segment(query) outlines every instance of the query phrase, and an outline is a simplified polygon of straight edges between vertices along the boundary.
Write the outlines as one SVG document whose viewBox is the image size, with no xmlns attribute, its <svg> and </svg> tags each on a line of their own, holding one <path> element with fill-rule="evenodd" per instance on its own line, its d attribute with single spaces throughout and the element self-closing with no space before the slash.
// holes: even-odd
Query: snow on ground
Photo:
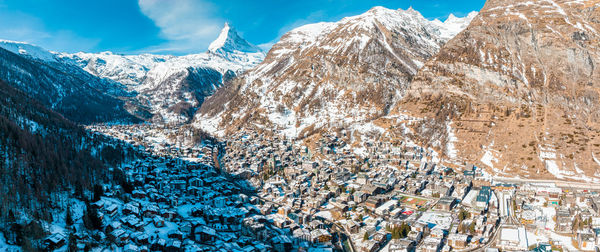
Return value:
<svg viewBox="0 0 600 252">
<path fill-rule="evenodd" d="M 552 217 L 556 215 L 556 211 L 554 207 L 541 207 L 542 214 L 547 218 L 547 222 L 545 228 L 549 229 L 550 230 L 554 230 L 556 224 Z"/>
<path fill-rule="evenodd" d="M 0 233 L 0 252 L 6 252 L 21 251 L 20 247 L 7 244 L 3 233 Z"/>
<path fill-rule="evenodd" d="M 168 233 L 173 230 L 178 230 L 179 228 L 178 224 L 172 222 L 166 221 L 165 222 L 165 226 L 160 228 L 157 228 L 151 223 L 145 226 L 144 227 L 144 232 L 149 235 L 156 235 L 161 238 L 167 240 L 168 240 Z"/>
<path fill-rule="evenodd" d="M 555 177 L 560 179 L 563 178 L 560 169 L 557 164 L 555 160 L 545 160 L 545 166 L 548 172 L 549 172 L 555 176 Z"/>
<path fill-rule="evenodd" d="M 447 123 L 446 127 L 448 136 L 448 141 L 446 145 L 447 153 L 448 157 L 452 159 L 456 159 L 458 152 L 459 151 L 455 149 L 455 147 L 454 143 L 458 140 L 454 133 L 454 132 L 451 126 L 451 123 Z"/>
<path fill-rule="evenodd" d="M 54 54 L 40 47 L 22 42 L 11 41 L 7 40 L 0 40 L 0 47 L 19 55 L 21 55 L 35 59 L 37 59 L 48 62 L 55 62 L 56 59 Z"/>
<path fill-rule="evenodd" d="M 550 238 L 554 241 L 559 241 L 561 245 L 570 251 L 580 251 L 574 247 L 572 242 L 572 238 L 567 236 L 563 236 L 555 233 L 554 232 L 550 232 Z"/>
<path fill-rule="evenodd" d="M 479 190 L 470 190 L 462 201 L 461 203 L 464 205 L 469 206 L 473 206 L 474 201 L 477 196 L 479 192 Z"/>
<path fill-rule="evenodd" d="M 434 227 L 431 228 L 445 229 L 449 229 L 452 222 L 452 218 L 451 213 L 432 211 L 427 211 L 429 212 L 424 212 L 418 221 L 419 223 L 426 224 L 427 224 Z"/>
<path fill-rule="evenodd" d="M 502 173 L 504 172 L 493 165 L 499 162 L 497 155 L 501 155 L 496 151 L 491 148 L 495 145 L 493 141 L 489 146 L 485 147 L 486 152 L 485 153 L 480 160 L 481 162 L 493 170 L 494 172 L 498 173 Z"/>
<path fill-rule="evenodd" d="M 481 157 L 481 162 L 491 168 L 494 168 L 494 166 L 492 162 L 496 162 L 498 161 L 493 155 L 490 151 L 491 150 L 486 150 L 486 152 L 482 158 Z"/>
<path fill-rule="evenodd" d="M 327 220 L 332 221 L 333 221 L 333 219 L 332 215 L 330 211 L 321 211 L 317 213 L 316 212 L 315 216 L 321 217 Z"/>
</svg>

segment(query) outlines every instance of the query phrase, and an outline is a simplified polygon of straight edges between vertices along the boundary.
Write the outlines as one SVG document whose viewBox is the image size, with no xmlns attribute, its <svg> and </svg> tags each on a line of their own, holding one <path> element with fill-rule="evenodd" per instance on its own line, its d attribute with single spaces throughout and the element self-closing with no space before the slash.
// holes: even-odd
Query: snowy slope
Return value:
<svg viewBox="0 0 600 252">
<path fill-rule="evenodd" d="M 88 72 L 99 77 L 106 78 L 119 82 L 128 86 L 135 86 L 140 84 L 148 71 L 160 63 L 164 62 L 175 57 L 166 55 L 153 55 L 149 54 L 133 55 L 120 55 L 109 52 L 97 53 L 99 54 L 79 52 L 74 54 L 61 54 L 60 58 L 64 60 L 71 60 L 73 64 L 76 64 Z"/>
<path fill-rule="evenodd" d="M 593 157 L 600 152 L 599 94 L 600 86 L 599 51 L 600 9 L 597 1 L 507 0 L 488 0 L 480 12 L 467 29 L 448 42 L 438 54 L 425 65 L 413 79 L 408 94 L 414 99 L 406 102 L 402 112 L 420 118 L 432 118 L 427 123 L 431 127 L 422 127 L 415 133 L 433 145 L 449 141 L 455 151 L 445 153 L 475 164 L 480 163 L 493 175 L 507 175 L 539 179 L 581 179 L 589 181 L 596 178 L 598 166 Z M 454 27 L 462 27 L 451 19 L 446 21 Z"/>
<path fill-rule="evenodd" d="M 474 11 L 470 13 L 465 17 L 461 18 L 456 17 L 452 14 L 450 14 L 446 21 L 442 22 L 437 19 L 433 20 L 432 24 L 437 27 L 440 37 L 446 40 L 449 40 L 454 37 L 463 30 L 467 28 L 467 27 L 471 22 L 479 13 Z"/>
<path fill-rule="evenodd" d="M 435 55 L 446 42 L 470 22 L 474 14 L 462 19 L 451 17 L 445 22 L 428 20 L 415 10 L 393 10 L 382 7 L 375 7 L 363 14 L 344 18 L 337 22 L 324 22 L 302 26 L 287 33 L 272 48 L 263 62 L 245 74 L 242 79 L 206 101 L 196 120 L 198 126 L 221 133 L 229 129 L 234 130 L 241 127 L 253 127 L 278 129 L 291 137 L 301 137 L 316 129 L 328 129 L 350 125 L 357 122 L 365 122 L 386 114 L 388 110 L 402 95 L 410 80 L 430 57 Z"/>
<path fill-rule="evenodd" d="M 239 35 L 234 28 L 225 23 L 225 25 L 217 39 L 210 44 L 208 50 L 211 53 L 217 54 L 222 56 L 227 59 L 235 61 L 242 59 L 248 54 L 255 54 L 257 53 L 262 54 L 261 50 L 256 46 L 251 44 Z"/>
<path fill-rule="evenodd" d="M 170 122 L 183 122 L 189 120 L 195 109 L 201 105 L 205 97 L 211 95 L 215 90 L 223 85 L 225 80 L 232 78 L 257 65 L 264 59 L 265 55 L 261 50 L 244 39 L 230 25 L 226 24 L 219 36 L 210 46 L 208 51 L 203 53 L 180 56 L 144 54 L 138 55 L 120 55 L 109 52 L 95 54 L 91 53 L 60 54 L 60 59 L 65 62 L 80 67 L 89 73 L 98 77 L 108 79 L 125 86 L 128 91 L 137 93 L 136 101 L 148 107 L 150 111 L 155 117 L 155 121 Z M 182 112 L 181 107 L 187 108 Z"/>
<path fill-rule="evenodd" d="M 0 47 L 5 49 L 16 54 L 32 59 L 36 59 L 48 62 L 56 62 L 56 58 L 55 54 L 44 49 L 38 46 L 37 46 L 23 42 L 19 42 L 6 40 L 0 40 Z"/>
<path fill-rule="evenodd" d="M 116 84 L 96 77 L 78 67 L 63 63 L 56 53 L 50 52 L 39 47 L 22 42 L 7 41 L 3 39 L 0 43 L 0 78 L 8 84 L 25 92 L 30 96 L 38 100 L 48 107 L 61 113 L 66 117 L 74 121 L 84 123 L 114 121 L 138 121 L 126 111 L 124 102 L 115 97 L 125 95 L 123 92 L 113 92 L 118 90 Z"/>
</svg>

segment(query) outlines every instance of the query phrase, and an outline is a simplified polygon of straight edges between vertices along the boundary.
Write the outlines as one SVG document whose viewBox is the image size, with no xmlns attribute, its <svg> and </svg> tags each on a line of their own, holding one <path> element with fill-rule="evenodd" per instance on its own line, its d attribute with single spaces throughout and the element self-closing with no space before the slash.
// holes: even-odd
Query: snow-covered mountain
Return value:
<svg viewBox="0 0 600 252">
<path fill-rule="evenodd" d="M 261 50 L 244 39 L 230 25 L 226 24 L 217 39 L 210 46 L 207 52 L 182 56 L 158 55 L 147 54 L 137 55 L 119 55 L 108 52 L 96 54 L 88 53 L 64 54 L 57 55 L 63 61 L 81 67 L 90 74 L 116 82 L 124 85 L 128 92 L 135 92 L 136 100 L 141 106 L 147 106 L 149 110 L 154 116 L 154 121 L 169 122 L 184 122 L 190 119 L 206 97 L 211 95 L 228 80 L 257 65 L 264 59 L 265 55 Z"/>
<path fill-rule="evenodd" d="M 57 61 L 55 53 L 50 52 L 38 46 L 30 44 L 23 42 L 4 40 L 0 40 L 0 47 L 13 53 L 27 58 L 32 59 L 40 60 L 46 62 L 55 62 Z"/>
<path fill-rule="evenodd" d="M 110 52 L 96 53 L 88 53 L 80 52 L 73 54 L 61 54 L 57 56 L 64 60 L 72 60 L 72 63 L 81 67 L 89 73 L 102 78 L 106 78 L 123 84 L 135 91 L 134 87 L 141 84 L 148 71 L 160 63 L 165 62 L 175 56 L 146 54 L 134 55 L 121 55 Z"/>
<path fill-rule="evenodd" d="M 509 0 L 488 0 L 482 10 L 465 31 L 461 33 L 446 44 L 436 57 L 432 58 L 414 78 L 406 99 L 398 109 L 419 118 L 430 118 L 415 127 L 417 134 L 424 142 L 438 147 L 451 157 L 477 164 L 498 176 L 517 176 L 540 179 L 575 179 L 589 181 L 599 178 L 600 158 L 600 69 L 600 51 L 598 47 L 600 40 L 600 4 L 596 1 Z"/>
<path fill-rule="evenodd" d="M 443 22 L 438 19 L 433 20 L 433 25 L 438 27 L 440 37 L 446 40 L 450 40 L 451 39 L 463 30 L 467 28 L 467 27 L 471 22 L 479 13 L 474 11 L 470 13 L 465 17 L 459 18 L 452 14 L 450 14 L 448 18 Z"/>
<path fill-rule="evenodd" d="M 261 53 L 261 49 L 256 46 L 251 44 L 239 35 L 236 30 L 227 23 L 225 25 L 217 39 L 210 44 L 208 50 L 209 52 L 220 55 L 230 60 L 235 61 L 243 60 L 247 54 Z"/>
<path fill-rule="evenodd" d="M 418 12 L 411 8 L 407 10 L 394 10 L 376 7 L 363 14 L 345 18 L 337 22 L 326 22 L 306 25 L 288 32 L 271 49 L 262 63 L 206 101 L 196 119 L 196 124 L 207 130 L 220 133 L 245 128 L 268 128 L 282 130 L 284 134 L 294 137 L 305 137 L 319 131 L 350 125 L 357 122 L 368 122 L 387 114 L 392 105 L 400 98 L 412 78 L 428 59 L 435 55 L 446 41 L 462 30 L 474 17 L 475 13 L 460 19 L 453 17 L 444 22 L 427 20 Z"/>
<path fill-rule="evenodd" d="M 125 111 L 126 103 L 116 98 L 121 93 L 112 93 L 108 91 L 114 89 L 115 84 L 98 78 L 77 67 L 67 64 L 63 64 L 57 54 L 43 49 L 37 46 L 21 42 L 7 41 L 0 41 L 0 79 L 6 81 L 6 83 L 25 92 L 30 96 L 38 100 L 48 107 L 61 113 L 66 117 L 72 120 L 85 123 L 94 122 L 119 121 L 135 121 L 138 120 Z"/>
</svg>

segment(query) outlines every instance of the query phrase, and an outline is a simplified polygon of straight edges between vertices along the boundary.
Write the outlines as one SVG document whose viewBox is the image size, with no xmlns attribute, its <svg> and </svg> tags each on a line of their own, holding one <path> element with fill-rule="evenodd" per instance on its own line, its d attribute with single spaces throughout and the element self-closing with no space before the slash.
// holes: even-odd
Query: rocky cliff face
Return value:
<svg viewBox="0 0 600 252">
<path fill-rule="evenodd" d="M 400 97 L 410 81 L 426 60 L 436 54 L 449 37 L 460 31 L 461 25 L 453 26 L 437 21 L 430 21 L 414 10 L 392 10 L 380 7 L 376 7 L 361 15 L 345 18 L 338 22 L 310 24 L 293 30 L 284 35 L 278 43 L 274 45 L 263 62 L 206 101 L 196 119 L 196 123 L 206 129 L 222 133 L 243 128 L 266 128 L 278 130 L 287 136 L 303 138 L 322 129 L 332 129 L 369 121 L 387 114 Z M 466 18 L 453 20 L 455 24 L 459 22 L 468 23 L 474 14 Z"/>
<path fill-rule="evenodd" d="M 415 77 L 406 97 L 396 109 L 398 114 L 405 110 L 411 115 L 424 119 L 415 128 L 422 141 L 442 149 L 450 159 L 473 161 L 499 175 L 517 175 L 530 178 L 569 178 L 589 180 L 598 173 L 600 152 L 599 98 L 600 72 L 597 66 L 600 61 L 599 41 L 600 19 L 600 5 L 598 1 L 560 1 L 556 0 L 524 1 L 489 0 L 468 28 L 447 43 L 435 57 L 431 59 Z"/>
</svg>

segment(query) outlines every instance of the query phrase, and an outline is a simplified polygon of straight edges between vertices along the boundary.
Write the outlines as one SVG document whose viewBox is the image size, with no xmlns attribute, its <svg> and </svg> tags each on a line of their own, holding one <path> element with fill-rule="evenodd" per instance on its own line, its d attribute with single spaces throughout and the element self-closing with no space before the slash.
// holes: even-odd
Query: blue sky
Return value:
<svg viewBox="0 0 600 252">
<path fill-rule="evenodd" d="M 24 41 L 38 45 L 50 50 L 64 52 L 76 52 L 80 51 L 93 52 L 110 51 L 127 54 L 146 52 L 152 53 L 175 54 L 195 53 L 205 51 L 209 43 L 217 37 L 224 23 L 228 22 L 250 42 L 267 48 L 286 32 L 304 24 L 325 21 L 336 21 L 346 16 L 361 14 L 374 6 L 382 6 L 393 9 L 413 7 L 429 19 L 437 18 L 443 20 L 451 13 L 460 17 L 483 7 L 485 0 L 466 0 L 462 1 L 432 0 L 417 1 L 401 0 L 344 1 L 338 0 L 257 0 L 253 1 L 243 0 L 51 0 L 0 0 L 0 39 Z"/>
</svg>

